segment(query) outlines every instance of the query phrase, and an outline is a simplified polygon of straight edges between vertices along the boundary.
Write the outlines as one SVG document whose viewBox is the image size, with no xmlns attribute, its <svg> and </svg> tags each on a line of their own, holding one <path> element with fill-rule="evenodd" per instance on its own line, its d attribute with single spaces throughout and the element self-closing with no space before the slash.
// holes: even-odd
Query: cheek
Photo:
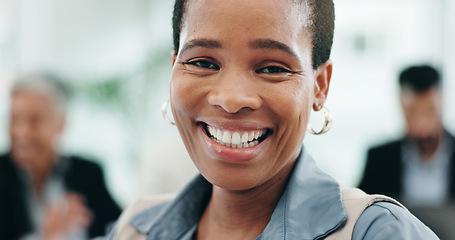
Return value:
<svg viewBox="0 0 455 240">
<path fill-rule="evenodd" d="M 57 130 L 54 126 L 48 125 L 44 126 L 42 126 L 38 129 L 35 132 L 35 137 L 40 140 L 41 144 L 49 146 L 50 145 L 54 142 L 58 135 L 59 134 Z"/>
<path fill-rule="evenodd" d="M 9 130 L 8 128 L 10 136 L 13 139 L 17 137 L 18 135 L 18 129 L 17 124 L 11 123 L 9 125 Z"/>
<path fill-rule="evenodd" d="M 206 102 L 207 102 L 205 98 L 208 87 L 201 80 L 192 78 L 192 77 L 178 71 L 172 73 L 170 87 L 170 98 L 173 117 L 182 138 L 185 142 L 191 142 L 192 138 L 192 134 L 196 127 L 196 118 L 204 108 Z"/>
<path fill-rule="evenodd" d="M 204 100 L 204 95 L 202 92 L 200 84 L 197 84 L 197 81 L 177 72 L 173 72 L 171 76 L 170 89 L 170 97 L 173 117 L 181 138 L 184 143 L 186 149 L 191 157 L 192 160 L 199 159 L 197 156 L 200 151 L 199 141 L 195 141 L 195 131 L 198 131 L 198 127 L 195 123 L 195 118 L 202 108 Z M 196 166 L 200 165 L 196 162 L 194 162 Z"/>
<path fill-rule="evenodd" d="M 283 123 L 286 123 L 297 127 L 301 126 L 308 121 L 309 116 L 311 108 L 313 96 L 313 91 L 312 84 L 309 84 L 310 81 L 305 81 L 301 82 L 298 82 L 298 84 L 289 84 L 279 89 L 269 91 L 273 93 L 270 96 L 269 102 L 273 109 L 273 112 L 280 118 Z"/>
<path fill-rule="evenodd" d="M 311 110 L 313 89 L 311 84 L 306 82 L 308 84 L 291 84 L 280 90 L 281 93 L 276 92 L 277 96 L 268 100 L 269 105 L 272 109 L 276 123 L 276 136 L 278 140 L 277 149 L 280 154 L 291 155 L 299 151 L 301 145 L 306 132 L 306 128 Z"/>
<path fill-rule="evenodd" d="M 199 98 L 200 98 L 196 93 L 197 89 L 195 83 L 189 79 L 184 78 L 181 74 L 173 73 L 171 77 L 170 92 L 170 97 L 172 109 L 173 114 L 176 121 L 180 120 L 181 116 L 189 115 L 193 112 Z"/>
</svg>

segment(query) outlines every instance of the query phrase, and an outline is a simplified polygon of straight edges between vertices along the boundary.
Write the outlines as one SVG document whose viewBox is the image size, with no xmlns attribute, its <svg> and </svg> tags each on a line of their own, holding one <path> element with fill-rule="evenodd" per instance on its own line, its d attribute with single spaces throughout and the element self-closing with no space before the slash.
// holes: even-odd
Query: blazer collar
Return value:
<svg viewBox="0 0 455 240">
<path fill-rule="evenodd" d="M 139 232 L 148 235 L 148 239 L 179 239 L 187 231 L 196 224 L 198 223 L 210 198 L 212 189 L 212 185 L 200 175 L 198 175 L 171 201 L 150 208 L 135 215 L 130 222 Z"/>
<path fill-rule="evenodd" d="M 307 152 L 303 150 L 301 154 L 289 181 L 288 185 L 275 210 L 270 221 L 260 239 L 320 239 L 325 237 L 336 230 L 343 225 L 347 218 L 347 214 L 342 201 L 339 184 L 332 178 L 321 170 Z"/>
</svg>

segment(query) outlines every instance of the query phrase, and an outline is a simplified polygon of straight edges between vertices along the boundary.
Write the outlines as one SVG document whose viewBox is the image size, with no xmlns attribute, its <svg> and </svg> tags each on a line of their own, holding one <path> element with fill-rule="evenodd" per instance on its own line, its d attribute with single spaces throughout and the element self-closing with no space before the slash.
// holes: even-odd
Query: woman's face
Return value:
<svg viewBox="0 0 455 240">
<path fill-rule="evenodd" d="M 286 0 L 189 0 L 182 24 L 179 54 L 175 57 L 172 73 L 170 90 L 172 110 L 178 128 L 189 154 L 203 176 L 214 185 L 231 190 L 246 190 L 254 188 L 274 179 L 284 178 L 288 175 L 300 152 L 300 148 L 304 137 L 311 106 L 315 103 L 323 104 L 328 88 L 331 72 L 331 62 L 324 63 L 318 70 L 313 70 L 311 59 L 312 46 L 310 36 L 305 27 L 306 19 L 306 8 Z"/>
</svg>

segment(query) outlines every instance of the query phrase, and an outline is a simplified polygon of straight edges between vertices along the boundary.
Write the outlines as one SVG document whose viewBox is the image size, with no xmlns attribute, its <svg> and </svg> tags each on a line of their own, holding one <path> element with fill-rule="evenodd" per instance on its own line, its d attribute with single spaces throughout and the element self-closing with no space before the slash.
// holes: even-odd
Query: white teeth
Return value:
<svg viewBox="0 0 455 240">
<path fill-rule="evenodd" d="M 217 130 L 213 127 L 212 128 L 212 132 L 210 133 L 214 136 L 218 135 L 217 134 Z"/>
<path fill-rule="evenodd" d="M 216 134 L 216 138 L 219 140 L 221 140 L 223 138 L 223 134 L 221 130 L 219 129 L 218 129 Z"/>
<path fill-rule="evenodd" d="M 253 141 L 254 137 L 254 132 L 249 132 L 248 139 L 249 142 Z"/>
<path fill-rule="evenodd" d="M 214 141 L 223 145 L 234 148 L 240 148 L 253 147 L 259 144 L 258 139 L 268 131 L 266 129 L 246 132 L 233 132 L 226 130 L 217 129 L 211 126 L 207 126 L 207 130 L 211 136 Z"/>
<path fill-rule="evenodd" d="M 236 144 L 236 145 L 241 143 L 240 134 L 238 132 L 234 132 L 232 135 L 232 144 Z"/>
<path fill-rule="evenodd" d="M 260 132 L 259 131 L 255 131 L 254 134 L 254 139 L 257 139 L 259 136 Z"/>
<path fill-rule="evenodd" d="M 243 143 L 247 143 L 248 141 L 248 136 L 249 136 L 248 132 L 244 132 L 242 136 L 241 141 Z"/>
<path fill-rule="evenodd" d="M 231 143 L 232 141 L 231 135 L 229 131 L 224 131 L 222 141 L 225 143 Z"/>
</svg>

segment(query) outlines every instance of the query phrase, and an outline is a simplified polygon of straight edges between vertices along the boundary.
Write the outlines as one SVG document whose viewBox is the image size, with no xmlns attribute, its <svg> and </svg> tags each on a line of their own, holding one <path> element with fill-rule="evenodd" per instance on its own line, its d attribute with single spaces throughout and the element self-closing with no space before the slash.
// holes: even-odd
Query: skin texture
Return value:
<svg viewBox="0 0 455 240">
<path fill-rule="evenodd" d="M 13 94 L 11 100 L 11 110 L 9 130 L 11 145 L 11 152 L 14 162 L 28 174 L 31 181 L 34 193 L 38 199 L 42 198 L 43 193 L 46 182 L 51 171 L 55 164 L 56 156 L 54 145 L 58 140 L 64 128 L 65 118 L 59 111 L 54 99 L 38 92 L 28 91 L 20 91 Z M 72 193 L 68 193 L 61 198 L 55 205 L 45 205 L 43 210 L 41 235 L 42 233 L 42 239 L 65 239 L 71 232 L 79 229 L 88 227 L 92 219 L 92 215 L 90 211 L 86 206 L 82 197 Z"/>
<path fill-rule="evenodd" d="M 191 0 L 187 8 L 181 35 L 179 53 L 174 56 L 170 90 L 173 115 L 181 136 L 193 161 L 203 176 L 214 185 L 212 197 L 200 222 L 197 239 L 219 239 L 224 236 L 230 239 L 251 239 L 257 237 L 264 229 L 281 195 L 291 171 L 298 156 L 312 106 L 316 109 L 323 104 L 327 95 L 333 65 L 329 60 L 316 70 L 312 69 L 311 54 L 311 41 L 303 24 L 301 14 L 304 10 L 301 6 L 285 0 L 224 1 L 220 0 Z M 256 147 L 237 150 L 234 154 L 208 138 L 203 127 L 206 124 L 223 129 L 244 131 L 266 129 L 271 133 L 268 138 Z"/>
<path fill-rule="evenodd" d="M 405 89 L 401 94 L 401 104 L 406 123 L 407 133 L 410 138 L 416 141 L 422 158 L 424 160 L 429 160 L 434 154 L 436 152 L 440 136 L 443 132 L 442 121 L 442 94 L 439 88 L 433 86 L 430 90 L 420 93 Z"/>
</svg>

